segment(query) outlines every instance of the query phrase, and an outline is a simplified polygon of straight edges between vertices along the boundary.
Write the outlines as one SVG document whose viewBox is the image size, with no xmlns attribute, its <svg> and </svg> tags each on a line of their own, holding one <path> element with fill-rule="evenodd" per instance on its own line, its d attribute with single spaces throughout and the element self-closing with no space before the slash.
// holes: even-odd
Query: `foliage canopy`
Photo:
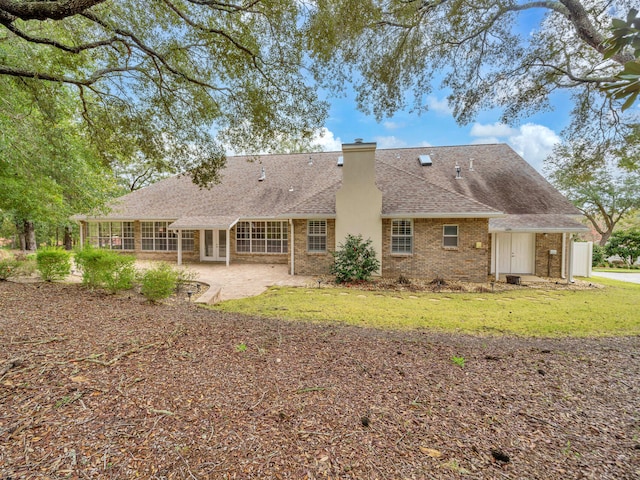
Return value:
<svg viewBox="0 0 640 480">
<path fill-rule="evenodd" d="M 636 114 L 620 115 L 620 103 L 608 97 L 600 88 L 615 81 L 626 63 L 634 60 L 633 52 L 625 46 L 603 59 L 612 16 L 625 16 L 635 2 L 628 0 L 551 0 L 547 1 L 481 0 L 471 2 L 442 0 L 347 0 L 340 2 L 318 1 L 318 12 L 307 25 L 310 47 L 317 62 L 316 76 L 328 87 L 340 90 L 345 79 L 354 79 L 359 108 L 380 119 L 406 107 L 418 112 L 427 110 L 429 97 L 438 81 L 449 92 L 448 101 L 455 119 L 463 125 L 473 121 L 481 110 L 499 108 L 504 123 L 514 123 L 536 112 L 551 109 L 550 96 L 557 91 L 569 91 L 573 97 L 572 124 L 566 135 L 588 135 L 596 138 L 613 138 L 627 133 L 627 128 L 638 120 Z"/>
<path fill-rule="evenodd" d="M 327 108 L 303 77 L 304 53 L 302 33 L 296 28 L 302 9 L 300 3 L 290 0 L 263 0 L 255 2 L 221 2 L 206 0 L 152 0 L 148 2 L 91 0 L 34 2 L 19 0 L 0 0 L 0 98 L 20 92 L 25 109 L 38 108 L 37 100 L 55 101 L 59 95 L 72 96 L 73 113 L 96 151 L 106 163 L 136 161 L 191 174 L 195 182 L 205 186 L 218 180 L 226 148 L 248 153 L 276 148 L 282 138 L 307 138 L 323 124 Z"/>
</svg>

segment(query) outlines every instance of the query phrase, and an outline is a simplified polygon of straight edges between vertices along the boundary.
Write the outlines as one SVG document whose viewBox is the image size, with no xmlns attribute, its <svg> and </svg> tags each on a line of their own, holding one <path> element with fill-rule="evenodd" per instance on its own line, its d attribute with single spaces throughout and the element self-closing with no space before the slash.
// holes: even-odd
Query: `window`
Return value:
<svg viewBox="0 0 640 480">
<path fill-rule="evenodd" d="M 239 253 L 263 253 L 274 254 L 287 253 L 288 249 L 288 229 L 287 222 L 279 221 L 255 221 L 251 222 L 239 222 L 236 226 L 236 251 Z"/>
<path fill-rule="evenodd" d="M 307 252 L 326 253 L 327 230 L 326 227 L 326 220 L 309 220 L 307 226 Z"/>
<path fill-rule="evenodd" d="M 412 254 L 413 227 L 411 219 L 399 219 L 397 220 L 392 220 L 391 245 L 391 252 L 394 254 Z"/>
<path fill-rule="evenodd" d="M 458 225 L 443 225 L 443 247 L 458 248 Z"/>
<path fill-rule="evenodd" d="M 133 222 L 89 222 L 87 225 L 87 242 L 91 245 L 99 247 L 120 250 L 134 250 L 134 231 Z"/>
<path fill-rule="evenodd" d="M 177 251 L 178 243 L 178 234 L 176 230 L 169 230 L 170 222 L 156 221 L 158 222 L 141 222 L 142 242 L 142 250 L 153 251 Z M 182 251 L 194 251 L 195 244 L 194 239 L 194 230 L 182 230 Z"/>
</svg>

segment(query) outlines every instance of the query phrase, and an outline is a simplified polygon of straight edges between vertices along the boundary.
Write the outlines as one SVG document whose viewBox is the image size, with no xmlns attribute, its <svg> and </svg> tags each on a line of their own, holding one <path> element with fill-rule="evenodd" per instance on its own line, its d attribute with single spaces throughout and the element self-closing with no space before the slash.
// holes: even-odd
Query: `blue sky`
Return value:
<svg viewBox="0 0 640 480">
<path fill-rule="evenodd" d="M 543 161 L 552 150 L 554 145 L 560 141 L 560 133 L 569 124 L 570 100 L 567 93 L 554 94 L 551 100 L 553 111 L 540 113 L 525 119 L 520 124 L 507 126 L 499 123 L 500 111 L 481 112 L 474 123 L 463 126 L 457 125 L 446 102 L 446 92 L 438 92 L 434 86 L 434 94 L 428 97 L 429 111 L 421 115 L 399 112 L 392 118 L 377 122 L 373 116 L 367 116 L 357 111 L 353 92 L 349 92 L 345 98 L 329 99 L 331 103 L 330 117 L 326 123 L 325 136 L 318 140 L 325 150 L 340 150 L 342 143 L 350 143 L 356 138 L 378 142 L 378 148 L 412 147 L 425 145 L 434 146 L 459 145 L 483 143 L 507 143 L 536 169 L 542 173 Z M 525 38 L 539 27 L 545 13 L 545 9 L 532 9 L 520 13 L 514 26 Z"/>
<path fill-rule="evenodd" d="M 552 150 L 554 145 L 560 141 L 560 133 L 569 123 L 570 102 L 567 95 L 555 95 L 552 99 L 553 111 L 540 113 L 525 119 L 518 125 L 504 125 L 499 122 L 500 111 L 481 112 L 475 122 L 461 127 L 456 123 L 447 105 L 445 93 L 428 96 L 429 111 L 420 115 L 406 112 L 399 112 L 392 118 L 377 122 L 373 116 L 368 116 L 358 111 L 352 93 L 344 98 L 330 99 L 331 105 L 330 114 L 323 137 L 317 140 L 326 151 L 341 150 L 341 143 L 350 143 L 356 138 L 362 138 L 366 141 L 377 142 L 379 148 L 395 148 L 425 146 L 440 146 L 485 143 L 507 143 L 536 169 L 542 173 L 543 161 Z"/>
</svg>

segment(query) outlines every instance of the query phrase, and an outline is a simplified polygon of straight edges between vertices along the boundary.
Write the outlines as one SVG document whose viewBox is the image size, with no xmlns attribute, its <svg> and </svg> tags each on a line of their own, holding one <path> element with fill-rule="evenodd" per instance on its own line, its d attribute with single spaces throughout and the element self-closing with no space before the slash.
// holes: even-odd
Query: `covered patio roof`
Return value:
<svg viewBox="0 0 640 480">
<path fill-rule="evenodd" d="M 221 216 L 199 216 L 183 217 L 179 218 L 168 226 L 168 228 L 173 230 L 186 229 L 222 229 L 227 230 L 233 227 L 239 220 L 239 216 Z"/>
<path fill-rule="evenodd" d="M 570 215 L 554 214 L 513 214 L 498 218 L 491 218 L 489 221 L 489 232 L 514 232 L 567 233 L 579 233 L 589 231 L 587 227 L 576 221 L 574 217 Z"/>
</svg>

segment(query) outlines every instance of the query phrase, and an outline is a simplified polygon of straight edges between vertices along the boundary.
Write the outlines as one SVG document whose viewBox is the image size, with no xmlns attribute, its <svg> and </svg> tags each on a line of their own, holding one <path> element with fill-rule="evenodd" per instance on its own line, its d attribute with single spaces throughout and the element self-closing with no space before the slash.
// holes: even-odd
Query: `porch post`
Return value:
<svg viewBox="0 0 640 480">
<path fill-rule="evenodd" d="M 80 245 L 80 249 L 83 249 L 84 247 L 84 225 L 82 222 L 78 222 L 79 226 L 79 231 L 80 235 L 79 237 Z"/>
<path fill-rule="evenodd" d="M 182 265 L 182 231 L 180 228 L 178 231 L 177 247 L 178 245 L 177 262 L 178 265 Z"/>
<path fill-rule="evenodd" d="M 226 266 L 228 267 L 230 264 L 230 234 L 231 230 L 229 227 L 226 231 Z"/>
<path fill-rule="evenodd" d="M 499 281 L 499 236 L 496 232 L 495 235 L 495 256 L 494 254 L 495 262 L 495 282 Z"/>
<path fill-rule="evenodd" d="M 573 234 L 569 234 L 569 238 L 568 253 L 569 256 L 568 261 L 569 261 L 568 268 L 567 282 L 570 283 L 574 283 L 573 272 L 573 257 L 574 241 Z"/>
<path fill-rule="evenodd" d="M 567 259 L 566 232 L 562 232 L 562 252 L 561 273 L 561 278 L 566 278 L 566 266 L 568 259 Z"/>
<path fill-rule="evenodd" d="M 294 224 L 292 219 L 288 219 L 291 227 L 290 232 L 290 240 L 289 240 L 291 260 L 291 270 L 290 274 L 295 276 L 295 250 L 294 252 L 295 245 L 295 237 Z"/>
</svg>

